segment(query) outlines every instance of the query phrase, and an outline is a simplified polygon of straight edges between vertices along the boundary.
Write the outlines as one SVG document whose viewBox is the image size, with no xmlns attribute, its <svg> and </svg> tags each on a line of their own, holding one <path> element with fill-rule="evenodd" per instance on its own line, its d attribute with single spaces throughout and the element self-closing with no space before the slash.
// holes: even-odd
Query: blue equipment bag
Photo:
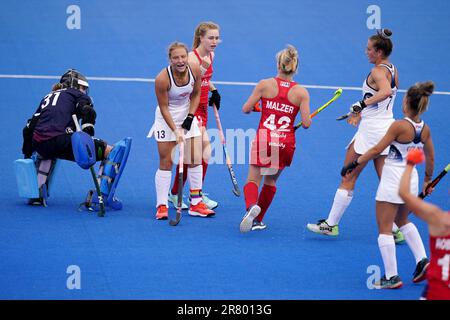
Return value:
<svg viewBox="0 0 450 320">
<path fill-rule="evenodd" d="M 77 131 L 71 135 L 72 149 L 76 163 L 83 169 L 89 169 L 93 165 L 94 165 L 96 161 L 96 157 L 95 148 L 94 142 L 90 135 L 82 131 Z"/>
<path fill-rule="evenodd" d="M 131 147 L 132 139 L 131 137 L 127 137 L 116 143 L 106 159 L 99 165 L 98 178 L 100 182 L 100 188 L 104 201 L 106 207 L 115 210 L 122 210 L 122 203 L 119 199 L 115 197 L 115 193 L 117 186 L 126 164 Z M 98 211 L 99 209 L 98 199 L 96 190 L 89 190 L 86 200 L 82 205 L 91 210 Z"/>
</svg>

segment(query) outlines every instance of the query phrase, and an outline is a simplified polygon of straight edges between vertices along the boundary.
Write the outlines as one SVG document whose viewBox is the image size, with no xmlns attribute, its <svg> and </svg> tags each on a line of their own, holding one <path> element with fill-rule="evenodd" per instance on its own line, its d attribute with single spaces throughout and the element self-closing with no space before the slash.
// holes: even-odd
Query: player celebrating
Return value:
<svg viewBox="0 0 450 320">
<path fill-rule="evenodd" d="M 349 163 L 378 143 L 394 120 L 392 111 L 398 87 L 398 71 L 389 61 L 389 56 L 392 52 L 393 46 L 391 39 L 392 32 L 387 29 L 382 29 L 368 39 L 366 54 L 370 63 L 375 65 L 363 83 L 363 99 L 353 104 L 350 109 L 352 113 L 347 122 L 355 126 L 359 124 L 358 130 L 348 146 L 344 163 Z M 313 232 L 326 235 L 337 236 L 339 232 L 338 225 L 345 211 L 353 199 L 353 192 L 357 179 L 364 168 L 365 164 L 355 169 L 351 175 L 343 177 L 335 195 L 333 203 L 327 219 L 319 220 L 317 224 L 308 224 L 307 228 Z M 373 161 L 379 179 L 388 150 L 384 149 Z M 402 241 L 402 234 L 395 229 L 397 235 Z"/>
<path fill-rule="evenodd" d="M 428 267 L 426 275 L 428 282 L 427 286 L 422 296 L 428 300 L 450 300 L 450 215 L 436 206 L 425 202 L 421 199 L 410 192 L 411 177 L 415 170 L 414 165 L 422 162 L 424 157 L 423 153 L 419 150 L 413 150 L 408 153 L 407 161 L 407 165 L 400 182 L 399 195 L 411 211 L 417 216 L 429 224 L 430 245 L 430 263 Z"/>
<path fill-rule="evenodd" d="M 198 65 L 188 65 L 188 47 L 182 43 L 175 42 L 170 45 L 168 52 L 170 65 L 159 73 L 155 80 L 155 90 L 158 102 L 158 106 L 155 112 L 155 121 L 148 136 L 154 136 L 157 141 L 160 160 L 160 164 L 155 176 L 155 182 L 157 197 L 157 206 L 156 220 L 168 219 L 168 194 L 170 186 L 173 165 L 171 155 L 177 144 L 187 138 L 185 163 L 189 164 L 187 174 L 189 180 L 191 201 L 189 211 L 190 215 L 205 217 L 214 215 L 214 211 L 207 208 L 201 200 L 202 180 L 201 151 L 200 131 L 198 127 L 198 120 L 193 116 L 198 106 L 201 82 L 200 70 Z"/>
<path fill-rule="evenodd" d="M 219 111 L 221 97 L 211 80 L 213 72 L 213 63 L 215 55 L 215 50 L 220 41 L 219 26 L 212 22 L 202 22 L 197 27 L 194 34 L 193 50 L 189 53 L 189 57 L 188 61 L 191 66 L 195 65 L 199 67 L 201 72 L 201 90 L 199 104 L 195 114 L 198 122 L 202 137 L 202 151 L 203 155 L 202 162 L 202 179 L 204 181 L 211 152 L 210 141 L 206 128 L 208 120 L 208 104 L 211 106 L 215 105 Z M 178 184 L 178 170 L 177 168 L 173 186 L 169 195 L 169 200 L 175 206 L 177 206 L 178 200 L 177 196 Z M 213 209 L 217 207 L 218 203 L 208 197 L 202 191 L 202 201 L 206 204 L 209 209 Z M 182 208 L 187 210 L 187 205 L 182 202 Z M 208 102 L 208 95 L 210 91 L 212 94 Z M 183 176 L 183 184 L 186 180 L 186 176 Z"/>
<path fill-rule="evenodd" d="M 296 146 L 296 142 L 293 124 L 298 113 L 300 110 L 303 128 L 308 128 L 311 123 L 308 91 L 292 80 L 298 68 L 298 51 L 290 45 L 276 55 L 278 72 L 276 77 L 262 80 L 257 85 L 243 107 L 243 112 L 248 113 L 252 111 L 256 103 L 261 99 L 261 118 L 256 136 L 252 143 L 251 156 L 247 182 L 244 188 L 245 205 L 247 211 L 240 225 L 240 232 L 246 232 L 253 230 L 261 230 L 266 228 L 263 218 L 276 193 L 276 182 L 284 168 L 291 165 Z M 264 184 L 259 194 L 259 186 L 264 175 Z"/>
<path fill-rule="evenodd" d="M 433 82 L 418 83 L 409 88 L 403 100 L 403 111 L 405 118 L 394 122 L 379 143 L 352 162 L 343 167 L 341 175 L 346 176 L 378 155 L 389 146 L 389 153 L 385 161 L 376 197 L 376 214 L 379 233 L 378 244 L 385 268 L 385 275 L 377 286 L 381 288 L 394 289 L 402 286 L 402 281 L 398 275 L 397 268 L 395 243 L 392 231 L 394 220 L 400 228 L 416 260 L 416 268 L 413 275 L 413 282 L 419 282 L 425 279 L 425 273 L 429 263 L 421 237 L 415 225 L 408 220 L 409 210 L 398 194 L 400 180 L 407 163 L 406 159 L 408 151 L 415 148 L 424 149 L 427 157 L 423 191 L 425 192 L 428 183 L 430 183 L 434 168 L 434 149 L 429 127 L 421 120 L 421 116 L 427 109 L 429 98 L 435 88 Z M 418 174 L 414 168 L 411 189 L 413 194 L 418 194 Z"/>
</svg>

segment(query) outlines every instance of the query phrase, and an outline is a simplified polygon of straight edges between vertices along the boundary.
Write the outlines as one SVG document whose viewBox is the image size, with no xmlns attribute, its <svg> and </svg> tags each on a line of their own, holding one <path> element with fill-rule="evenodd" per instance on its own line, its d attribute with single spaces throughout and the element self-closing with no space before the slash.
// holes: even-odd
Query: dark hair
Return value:
<svg viewBox="0 0 450 320">
<path fill-rule="evenodd" d="M 417 83 L 410 87 L 406 93 L 407 103 L 410 109 L 418 114 L 421 114 L 426 111 L 428 106 L 429 100 L 429 96 L 433 93 L 434 89 L 434 83 L 431 81 L 427 81 L 425 82 Z"/>
<path fill-rule="evenodd" d="M 391 53 L 393 49 L 393 44 L 390 38 L 393 34 L 391 30 L 387 29 L 379 29 L 381 30 L 377 30 L 377 34 L 372 36 L 369 38 L 372 42 L 375 49 L 383 51 L 385 57 L 388 57 Z"/>
</svg>

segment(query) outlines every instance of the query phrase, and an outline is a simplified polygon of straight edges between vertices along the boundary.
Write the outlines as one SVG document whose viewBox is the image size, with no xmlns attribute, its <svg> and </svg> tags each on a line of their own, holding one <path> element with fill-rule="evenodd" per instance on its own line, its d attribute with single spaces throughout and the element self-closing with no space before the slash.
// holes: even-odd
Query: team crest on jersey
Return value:
<svg viewBox="0 0 450 320">
<path fill-rule="evenodd" d="M 179 97 L 183 97 L 183 98 L 190 95 L 192 93 L 188 92 L 183 92 L 185 93 L 181 93 L 179 96 Z"/>
<path fill-rule="evenodd" d="M 403 158 L 400 151 L 393 145 L 391 145 L 389 151 L 387 158 L 394 160 L 401 161 L 403 160 Z"/>
</svg>

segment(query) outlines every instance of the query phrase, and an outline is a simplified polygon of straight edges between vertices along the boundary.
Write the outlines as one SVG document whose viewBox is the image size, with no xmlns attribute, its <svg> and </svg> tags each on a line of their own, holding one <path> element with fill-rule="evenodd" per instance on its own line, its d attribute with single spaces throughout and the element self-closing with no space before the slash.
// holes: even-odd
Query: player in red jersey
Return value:
<svg viewBox="0 0 450 320">
<path fill-rule="evenodd" d="M 290 45 L 276 55 L 278 71 L 277 77 L 261 80 L 257 85 L 243 107 L 243 113 L 249 113 L 253 110 L 256 103 L 261 99 L 261 117 L 256 136 L 252 143 L 251 157 L 247 182 L 244 188 L 244 194 L 247 211 L 240 225 L 240 232 L 246 232 L 253 230 L 263 230 L 266 226 L 262 220 L 275 195 L 276 189 L 276 182 L 284 168 L 290 166 L 296 147 L 295 142 L 294 123 L 296 116 L 300 110 L 303 128 L 308 128 L 311 123 L 308 91 L 296 83 L 292 79 L 298 68 L 298 51 Z M 259 185 L 264 175 L 264 184 L 258 197 Z"/>
<path fill-rule="evenodd" d="M 220 30 L 218 25 L 212 22 L 202 22 L 197 27 L 194 34 L 193 50 L 189 54 L 188 60 L 190 65 L 199 65 L 202 74 L 201 78 L 202 82 L 201 86 L 200 101 L 195 115 L 198 121 L 198 124 L 202 134 L 203 159 L 202 160 L 203 179 L 204 181 L 211 152 L 210 140 L 206 130 L 208 118 L 208 106 L 215 105 L 219 110 L 221 97 L 211 80 L 213 72 L 213 67 L 214 53 L 215 49 L 220 42 Z M 169 195 L 169 200 L 177 207 L 178 173 L 177 168 L 173 186 Z M 202 197 L 202 201 L 206 204 L 209 209 L 213 209 L 219 206 L 217 202 L 208 198 L 203 192 Z M 183 182 L 186 182 L 186 176 L 183 176 Z M 187 205 L 183 204 L 183 209 L 187 209 Z M 211 92 L 211 96 L 208 101 L 209 92 Z"/>
<path fill-rule="evenodd" d="M 427 286 L 423 294 L 423 298 L 430 300 L 450 300 L 450 214 L 436 206 L 425 202 L 421 198 L 417 197 L 410 192 L 411 175 L 415 164 L 422 162 L 424 158 L 423 154 L 416 154 L 421 151 L 414 150 L 408 154 L 408 163 L 400 182 L 399 193 L 400 196 L 411 211 L 417 216 L 428 223 L 430 239 L 430 262 L 426 274 L 428 282 Z"/>
</svg>

